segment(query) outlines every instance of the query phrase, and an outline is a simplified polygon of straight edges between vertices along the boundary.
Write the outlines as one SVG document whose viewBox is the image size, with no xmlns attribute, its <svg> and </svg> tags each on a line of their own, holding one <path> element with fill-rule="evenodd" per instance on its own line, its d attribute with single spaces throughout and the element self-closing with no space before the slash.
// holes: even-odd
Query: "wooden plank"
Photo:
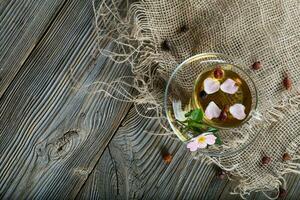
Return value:
<svg viewBox="0 0 300 200">
<path fill-rule="evenodd" d="M 66 0 L 34 0 L 36 1 L 28 0 L 15 1 L 7 0 L 3 0 L 0 4 L 0 76 L 0 98 L 23 64 L 30 53 L 34 48 L 49 26 Z"/>
<path fill-rule="evenodd" d="M 162 133 L 162 130 L 156 120 L 147 119 L 139 117 L 133 108 L 125 119 L 120 128 L 110 143 L 108 147 L 77 197 L 77 199 L 217 199 L 228 181 L 221 181 L 215 176 L 217 168 L 213 165 L 207 165 L 198 160 L 193 160 L 191 155 L 186 148 L 184 144 L 164 136 L 153 135 L 153 133 Z M 162 149 L 167 149 L 173 156 L 173 160 L 169 165 L 164 162 L 161 155 Z"/>
<path fill-rule="evenodd" d="M 106 96 L 102 93 L 97 94 L 87 91 L 86 86 L 96 81 L 103 81 L 108 82 L 114 80 L 118 77 L 131 74 L 130 69 L 122 65 L 115 65 L 104 57 L 94 58 L 93 53 L 95 38 L 93 23 L 93 15 L 91 1 L 68 1 L 61 10 L 53 24 L 26 61 L 14 80 L 2 97 L 0 103 L 0 199 L 30 199 L 34 198 L 43 199 L 59 199 L 74 198 L 91 171 L 102 154 L 107 144 L 132 104 L 128 103 L 121 103 Z M 91 91 L 97 91 L 103 86 L 97 86 Z M 104 41 L 103 46 L 108 44 Z"/>
<path fill-rule="evenodd" d="M 236 184 L 235 182 L 228 182 L 224 188 L 222 192 L 219 197 L 220 200 L 225 200 L 229 199 L 232 200 L 230 199 L 235 200 L 240 200 L 242 199 L 239 194 L 238 196 L 237 194 L 235 195 L 230 194 L 230 192 L 232 192 Z"/>
<path fill-rule="evenodd" d="M 286 195 L 285 199 L 299 199 L 300 195 L 300 189 L 299 191 L 300 185 L 300 176 L 296 174 L 288 174 L 286 179 L 287 179 L 287 197 Z"/>
</svg>

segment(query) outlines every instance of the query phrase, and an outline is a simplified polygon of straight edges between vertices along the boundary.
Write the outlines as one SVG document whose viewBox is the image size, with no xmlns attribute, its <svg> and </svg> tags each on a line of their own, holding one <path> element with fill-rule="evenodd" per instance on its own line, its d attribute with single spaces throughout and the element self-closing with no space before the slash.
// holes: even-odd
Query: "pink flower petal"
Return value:
<svg viewBox="0 0 300 200">
<path fill-rule="evenodd" d="M 208 105 L 205 111 L 205 116 L 209 119 L 211 120 L 213 118 L 218 118 L 221 112 L 221 110 L 212 100 Z"/>
<path fill-rule="evenodd" d="M 235 81 L 231 79 L 228 79 L 224 82 L 223 83 L 220 87 L 222 91 L 229 94 L 233 94 L 237 92 L 238 90 L 238 86 L 237 86 Z"/>
<path fill-rule="evenodd" d="M 195 140 L 191 142 L 190 141 L 187 145 L 187 148 L 191 149 L 189 150 L 192 151 L 192 152 L 195 151 L 199 148 L 199 143 Z"/>
<path fill-rule="evenodd" d="M 239 120 L 243 120 L 246 116 L 245 111 L 245 106 L 241 104 L 235 104 L 229 108 L 229 111 L 233 117 Z"/>
<path fill-rule="evenodd" d="M 199 147 L 197 147 L 202 149 L 207 147 L 207 143 L 199 143 Z"/>
<path fill-rule="evenodd" d="M 206 138 L 206 142 L 208 145 L 212 145 L 215 144 L 216 138 L 214 135 L 207 135 Z"/>
<path fill-rule="evenodd" d="M 212 94 L 216 92 L 220 89 L 220 85 L 219 81 L 215 80 L 211 78 L 206 78 L 204 81 L 204 91 L 208 94 Z"/>
</svg>

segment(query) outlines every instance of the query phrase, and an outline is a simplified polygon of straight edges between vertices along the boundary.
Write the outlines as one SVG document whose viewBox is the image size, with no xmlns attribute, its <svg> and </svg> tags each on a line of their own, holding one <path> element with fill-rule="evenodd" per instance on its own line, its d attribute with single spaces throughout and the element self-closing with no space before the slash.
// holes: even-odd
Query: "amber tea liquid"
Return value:
<svg viewBox="0 0 300 200">
<path fill-rule="evenodd" d="M 234 94 L 230 94 L 224 93 L 221 89 L 215 93 L 207 95 L 204 99 L 200 97 L 200 92 L 204 90 L 204 86 L 203 83 L 206 78 L 214 78 L 214 69 L 203 73 L 198 77 L 195 83 L 192 98 L 192 108 L 201 108 L 204 112 L 206 108 L 211 101 L 215 102 L 221 110 L 227 105 L 230 106 L 234 105 L 236 103 L 242 103 L 245 107 L 246 118 L 244 120 L 240 120 L 236 119 L 228 112 L 228 116 L 226 120 L 221 120 L 216 118 L 210 119 L 205 118 L 206 123 L 216 127 L 224 128 L 228 128 L 235 127 L 241 124 L 247 117 L 251 111 L 252 99 L 250 90 L 246 82 L 235 72 L 231 70 L 235 66 L 226 64 L 221 67 L 224 72 L 223 78 L 218 79 L 221 85 L 228 77 L 238 83 L 239 87 L 238 91 Z"/>
</svg>

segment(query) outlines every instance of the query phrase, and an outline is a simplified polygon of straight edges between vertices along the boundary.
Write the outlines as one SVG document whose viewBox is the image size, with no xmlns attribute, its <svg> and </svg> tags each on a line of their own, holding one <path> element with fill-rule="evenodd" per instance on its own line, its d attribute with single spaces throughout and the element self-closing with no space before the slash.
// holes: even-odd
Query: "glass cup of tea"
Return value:
<svg viewBox="0 0 300 200">
<path fill-rule="evenodd" d="M 257 110 L 258 97 L 256 88 L 254 82 L 247 71 L 249 69 L 240 65 L 232 58 L 223 54 L 217 53 L 202 53 L 189 58 L 182 63 L 175 69 L 167 83 L 164 100 L 164 107 L 166 116 L 172 129 L 179 139 L 190 146 L 190 150 L 194 151 L 196 150 L 211 156 L 221 156 L 236 152 L 244 148 L 252 142 L 258 136 L 258 131 L 253 131 L 251 126 L 248 125 L 249 120 L 259 120 L 260 113 Z"/>
</svg>

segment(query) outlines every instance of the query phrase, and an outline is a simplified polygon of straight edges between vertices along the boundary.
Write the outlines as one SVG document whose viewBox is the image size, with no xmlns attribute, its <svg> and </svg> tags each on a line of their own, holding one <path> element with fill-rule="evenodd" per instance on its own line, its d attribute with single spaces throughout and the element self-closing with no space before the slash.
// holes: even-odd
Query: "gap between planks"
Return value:
<svg viewBox="0 0 300 200">
<path fill-rule="evenodd" d="M 93 168 L 89 173 L 85 181 L 78 190 L 76 195 L 74 199 L 76 199 L 81 190 L 85 185 L 87 182 L 89 178 L 92 174 L 99 163 L 102 157 L 105 152 L 106 147 L 107 148 L 109 149 L 109 145 L 110 143 L 113 139 L 115 135 L 119 130 L 122 125 L 122 124 L 126 119 L 126 118 L 130 112 L 131 109 L 135 107 L 134 106 L 133 103 L 132 103 L 127 111 L 128 112 L 124 115 L 123 116 L 122 121 L 121 119 L 118 127 L 114 132 L 112 135 L 112 136 L 109 140 L 104 149 L 100 155 L 98 159 L 93 167 Z"/>
</svg>

